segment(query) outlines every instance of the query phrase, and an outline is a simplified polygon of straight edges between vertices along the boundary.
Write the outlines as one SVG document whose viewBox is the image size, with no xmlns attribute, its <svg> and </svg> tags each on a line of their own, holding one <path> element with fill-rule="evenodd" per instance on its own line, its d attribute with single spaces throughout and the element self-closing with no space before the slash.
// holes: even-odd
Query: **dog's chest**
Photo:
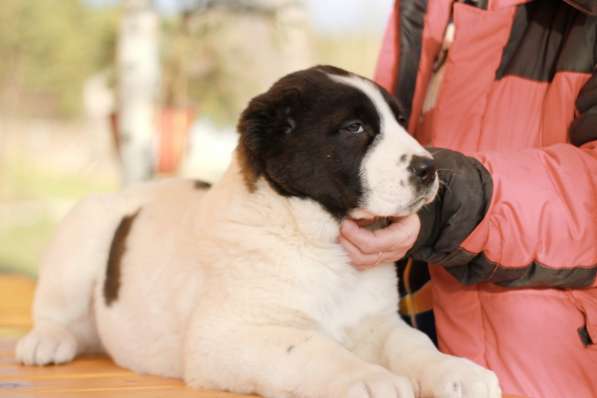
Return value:
<svg viewBox="0 0 597 398">
<path fill-rule="evenodd" d="M 396 312 L 398 303 L 397 281 L 395 271 L 392 265 L 384 266 L 364 272 L 355 272 L 350 265 L 346 264 L 347 270 L 326 275 L 322 273 L 318 282 L 312 285 L 308 309 L 309 316 L 317 320 L 320 326 L 326 334 L 345 345 L 350 345 L 350 330 L 366 319 L 384 314 Z"/>
</svg>

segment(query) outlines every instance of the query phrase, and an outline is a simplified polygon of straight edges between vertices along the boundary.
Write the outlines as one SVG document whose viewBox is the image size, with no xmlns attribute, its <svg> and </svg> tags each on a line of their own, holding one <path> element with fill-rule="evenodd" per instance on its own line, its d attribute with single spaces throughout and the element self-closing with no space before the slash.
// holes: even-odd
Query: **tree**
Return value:
<svg viewBox="0 0 597 398">
<path fill-rule="evenodd" d="M 25 1 L 21 0 L 3 0 L 0 9 L 0 89 L 0 112 L 12 115 L 23 113 L 30 115 L 75 116 L 80 112 L 82 103 L 81 98 L 82 86 L 89 76 L 113 64 L 113 47 L 116 28 L 117 14 L 113 8 L 95 9 L 88 8 L 79 0 L 61 0 L 58 5 L 54 0 Z"/>
<path fill-rule="evenodd" d="M 147 179 L 153 175 L 156 102 L 159 94 L 160 74 L 160 66 L 158 48 L 158 37 L 159 21 L 151 0 L 122 0 L 123 9 L 118 46 L 117 75 L 118 87 L 117 91 L 118 129 L 120 137 L 120 152 L 123 170 L 123 183 L 126 184 Z"/>
</svg>

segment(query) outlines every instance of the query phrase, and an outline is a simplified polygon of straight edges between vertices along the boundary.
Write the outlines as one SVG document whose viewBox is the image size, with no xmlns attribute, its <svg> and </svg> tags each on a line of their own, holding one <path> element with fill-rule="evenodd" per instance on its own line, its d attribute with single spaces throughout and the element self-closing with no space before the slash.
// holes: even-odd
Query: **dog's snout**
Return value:
<svg viewBox="0 0 597 398">
<path fill-rule="evenodd" d="M 414 177 L 420 181 L 425 184 L 429 184 L 433 182 L 435 177 L 436 169 L 434 162 L 432 158 L 415 155 L 412 158 L 409 167 L 410 172 L 412 173 Z"/>
</svg>

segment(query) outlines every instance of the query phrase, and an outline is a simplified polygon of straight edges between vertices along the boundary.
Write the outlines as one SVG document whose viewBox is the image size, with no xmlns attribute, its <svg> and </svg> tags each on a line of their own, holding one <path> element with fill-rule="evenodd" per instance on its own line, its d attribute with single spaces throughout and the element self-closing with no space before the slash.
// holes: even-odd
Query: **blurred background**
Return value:
<svg viewBox="0 0 597 398">
<path fill-rule="evenodd" d="M 40 255 L 58 222 L 76 201 L 89 193 L 112 191 L 137 181 L 175 175 L 215 182 L 226 166 L 236 142 L 235 122 L 239 113 L 251 97 L 265 90 L 277 79 L 288 72 L 316 64 L 332 64 L 371 77 L 392 0 L 59 0 L 1 0 L 0 16 L 0 272 L 18 272 L 35 276 Z"/>
</svg>

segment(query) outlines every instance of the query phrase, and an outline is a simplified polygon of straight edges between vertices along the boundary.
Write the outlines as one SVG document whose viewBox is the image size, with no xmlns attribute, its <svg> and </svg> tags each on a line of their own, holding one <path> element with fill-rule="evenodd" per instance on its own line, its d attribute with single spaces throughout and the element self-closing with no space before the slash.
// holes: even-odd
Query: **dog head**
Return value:
<svg viewBox="0 0 597 398">
<path fill-rule="evenodd" d="M 396 100 L 380 86 L 370 80 L 335 67 L 318 66 L 290 74 L 277 81 L 268 91 L 252 99 L 240 118 L 238 129 L 241 134 L 238 151 L 246 182 L 251 190 L 257 179 L 263 177 L 280 195 L 314 199 L 338 220 L 344 217 L 363 218 L 401 216 L 413 213 L 433 199 L 439 184 L 432 156 L 406 132 Z"/>
</svg>

